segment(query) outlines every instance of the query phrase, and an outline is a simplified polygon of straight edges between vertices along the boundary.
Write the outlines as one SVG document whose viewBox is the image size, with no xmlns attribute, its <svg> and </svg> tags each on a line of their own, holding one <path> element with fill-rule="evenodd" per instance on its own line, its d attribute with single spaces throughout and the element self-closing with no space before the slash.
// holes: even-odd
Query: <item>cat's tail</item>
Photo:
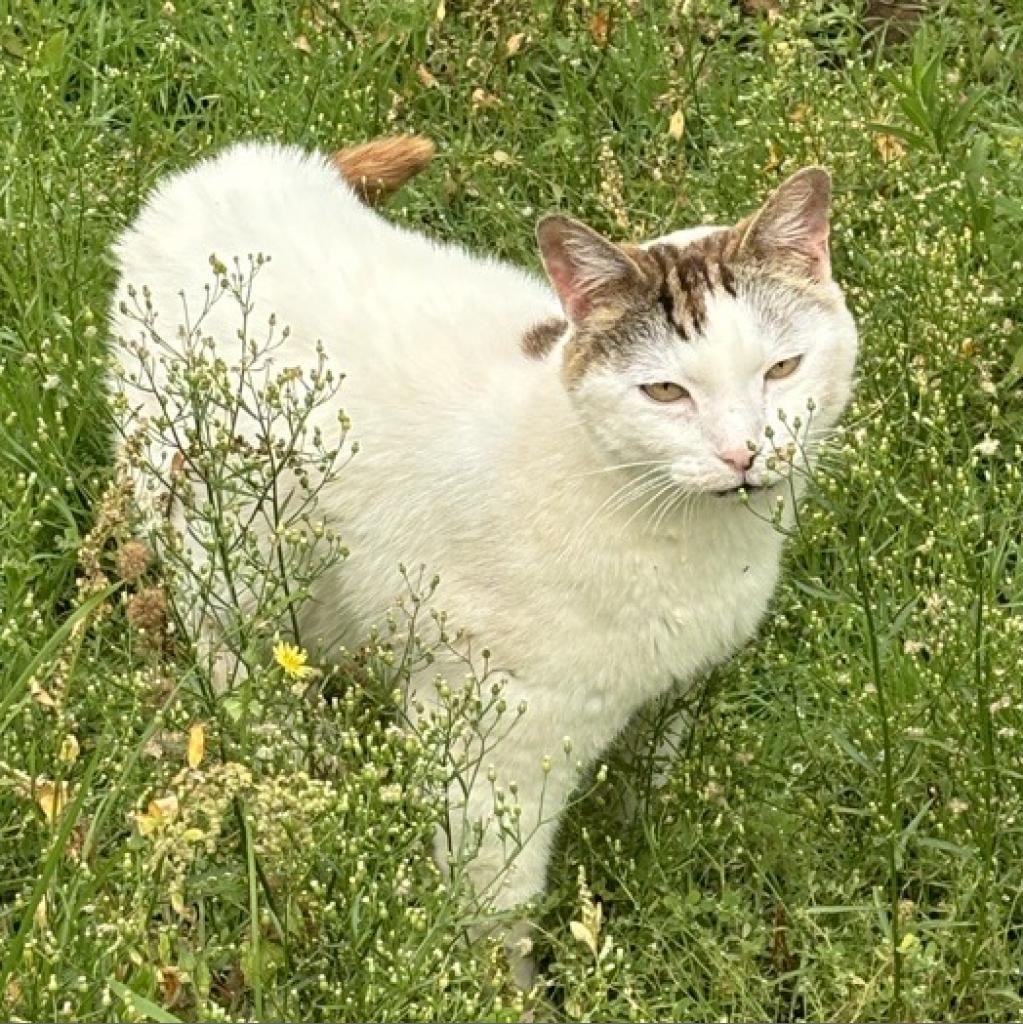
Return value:
<svg viewBox="0 0 1023 1024">
<path fill-rule="evenodd" d="M 344 148 L 334 153 L 331 159 L 344 178 L 368 205 L 375 205 L 395 192 L 411 178 L 425 168 L 435 154 L 436 146 L 430 139 L 415 134 L 375 139 L 362 144 Z"/>
</svg>

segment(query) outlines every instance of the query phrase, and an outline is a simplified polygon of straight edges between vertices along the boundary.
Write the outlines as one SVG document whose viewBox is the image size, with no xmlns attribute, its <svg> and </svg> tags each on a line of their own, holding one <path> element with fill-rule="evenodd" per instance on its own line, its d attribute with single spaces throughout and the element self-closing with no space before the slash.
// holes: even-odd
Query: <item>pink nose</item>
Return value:
<svg viewBox="0 0 1023 1024">
<path fill-rule="evenodd" d="M 744 446 L 744 447 L 731 449 L 718 452 L 718 457 L 732 468 L 741 473 L 745 473 L 753 463 L 755 456 L 755 452 Z"/>
</svg>

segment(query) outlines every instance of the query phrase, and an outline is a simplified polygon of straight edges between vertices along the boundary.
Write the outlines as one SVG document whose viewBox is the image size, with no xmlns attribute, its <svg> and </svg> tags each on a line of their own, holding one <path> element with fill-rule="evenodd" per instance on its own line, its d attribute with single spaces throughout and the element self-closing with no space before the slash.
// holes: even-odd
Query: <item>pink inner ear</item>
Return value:
<svg viewBox="0 0 1023 1024">
<path fill-rule="evenodd" d="M 576 323 L 588 314 L 593 304 L 581 285 L 581 280 L 578 269 L 565 255 L 564 251 L 560 247 L 544 255 L 545 268 L 568 318 Z"/>
<path fill-rule="evenodd" d="M 821 224 L 815 225 L 808 234 L 806 250 L 809 271 L 814 278 L 821 281 L 828 279 L 831 274 L 829 239 L 829 227 L 826 218 Z"/>
</svg>

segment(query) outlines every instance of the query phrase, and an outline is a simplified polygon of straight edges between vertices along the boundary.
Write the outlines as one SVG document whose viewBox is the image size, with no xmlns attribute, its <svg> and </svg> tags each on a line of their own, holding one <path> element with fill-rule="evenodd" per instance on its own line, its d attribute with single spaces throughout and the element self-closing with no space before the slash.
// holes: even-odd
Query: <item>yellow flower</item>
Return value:
<svg viewBox="0 0 1023 1024">
<path fill-rule="evenodd" d="M 274 645 L 273 651 L 274 659 L 288 677 L 299 680 L 307 678 L 313 674 L 315 670 L 306 664 L 308 656 L 304 650 L 295 645 L 280 641 Z"/>
</svg>

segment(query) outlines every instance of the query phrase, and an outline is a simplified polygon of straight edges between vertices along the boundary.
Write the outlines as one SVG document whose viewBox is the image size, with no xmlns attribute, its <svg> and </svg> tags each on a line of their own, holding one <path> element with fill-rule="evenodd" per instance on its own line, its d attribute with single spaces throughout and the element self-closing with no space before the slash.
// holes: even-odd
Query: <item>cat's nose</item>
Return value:
<svg viewBox="0 0 1023 1024">
<path fill-rule="evenodd" d="M 751 450 L 746 446 L 720 451 L 717 453 L 719 458 L 740 473 L 744 473 L 749 470 L 755 458 L 756 452 Z"/>
</svg>

